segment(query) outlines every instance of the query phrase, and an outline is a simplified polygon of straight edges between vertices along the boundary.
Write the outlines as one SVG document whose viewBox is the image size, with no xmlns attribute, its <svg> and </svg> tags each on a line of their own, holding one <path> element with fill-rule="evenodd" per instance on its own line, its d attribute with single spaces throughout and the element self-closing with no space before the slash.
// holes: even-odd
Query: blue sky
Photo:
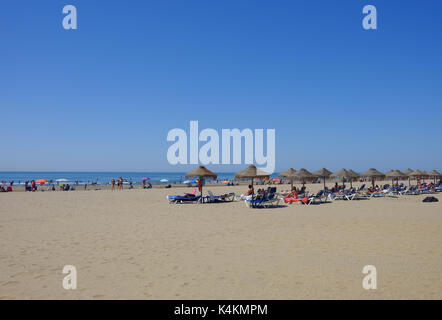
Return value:
<svg viewBox="0 0 442 320">
<path fill-rule="evenodd" d="M 338 1 L 200 0 L 178 1 L 41 1 L 3 0 L 0 5 L 0 103 L 2 134 L 0 142 L 0 171 L 182 171 L 195 166 L 170 166 L 165 155 L 171 143 L 166 141 L 168 130 L 175 128 L 188 129 L 190 120 L 198 120 L 201 129 L 244 128 L 276 128 L 276 171 L 303 167 L 312 170 L 324 167 L 335 170 L 345 167 L 359 171 L 372 167 L 384 170 L 399 168 L 441 169 L 442 69 L 442 2 L 437 0 L 411 1 L 390 0 L 376 1 L 342 0 Z M 378 12 L 378 30 L 364 30 L 361 25 L 363 5 L 374 4 Z M 67 4 L 74 4 L 78 11 L 78 30 L 62 29 L 62 7 Z M 235 171 L 239 166 L 209 166 L 218 171 Z"/>
</svg>

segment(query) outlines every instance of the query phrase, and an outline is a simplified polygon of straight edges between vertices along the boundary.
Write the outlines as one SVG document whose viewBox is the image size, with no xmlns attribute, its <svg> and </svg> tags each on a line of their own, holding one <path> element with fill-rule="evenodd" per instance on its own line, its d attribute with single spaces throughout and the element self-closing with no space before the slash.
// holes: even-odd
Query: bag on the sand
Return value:
<svg viewBox="0 0 442 320">
<path fill-rule="evenodd" d="M 422 202 L 437 202 L 440 201 L 436 198 L 432 196 L 429 196 L 425 198 Z"/>
</svg>

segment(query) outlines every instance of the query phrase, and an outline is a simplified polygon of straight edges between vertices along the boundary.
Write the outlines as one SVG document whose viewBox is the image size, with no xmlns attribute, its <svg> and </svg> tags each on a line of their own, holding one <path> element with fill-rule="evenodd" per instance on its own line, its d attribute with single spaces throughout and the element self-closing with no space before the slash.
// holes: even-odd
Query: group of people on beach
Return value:
<svg viewBox="0 0 442 320">
<path fill-rule="evenodd" d="M 117 186 L 119 190 L 123 190 L 124 179 L 120 176 L 121 177 L 117 179 L 119 180 L 115 180 L 113 177 L 111 181 L 111 187 L 113 191 L 115 188 L 115 186 Z M 129 181 L 129 189 L 133 189 L 133 182 L 131 181 Z"/>
<path fill-rule="evenodd" d="M 12 190 L 12 186 L 13 188 L 14 181 L 10 181 L 8 187 L 6 181 L 1 181 L 0 188 L 0 192 L 11 192 Z"/>
</svg>

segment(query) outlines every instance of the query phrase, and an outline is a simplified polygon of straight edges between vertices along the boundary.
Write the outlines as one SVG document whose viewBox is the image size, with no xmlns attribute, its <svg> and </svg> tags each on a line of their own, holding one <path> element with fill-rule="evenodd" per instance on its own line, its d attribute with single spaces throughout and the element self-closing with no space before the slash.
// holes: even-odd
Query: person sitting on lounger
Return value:
<svg viewBox="0 0 442 320">
<path fill-rule="evenodd" d="M 292 192 L 288 195 L 289 198 L 293 198 L 297 199 L 298 197 L 298 192 L 296 188 L 297 187 L 293 187 L 293 188 Z"/>
<path fill-rule="evenodd" d="M 240 196 L 242 198 L 240 199 L 247 200 L 251 200 L 254 194 L 254 190 L 252 185 L 249 185 L 248 188 L 244 194 Z"/>
<path fill-rule="evenodd" d="M 301 202 L 305 204 L 308 200 L 308 198 L 303 196 L 301 197 L 300 198 L 298 192 L 296 188 L 293 188 L 293 190 L 288 196 L 284 198 L 284 202 L 287 203 Z"/>
</svg>

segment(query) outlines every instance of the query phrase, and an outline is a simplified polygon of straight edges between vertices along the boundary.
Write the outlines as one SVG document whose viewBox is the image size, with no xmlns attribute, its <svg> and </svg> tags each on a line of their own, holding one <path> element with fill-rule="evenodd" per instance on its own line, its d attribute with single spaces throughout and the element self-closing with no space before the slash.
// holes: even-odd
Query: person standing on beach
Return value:
<svg viewBox="0 0 442 320">
<path fill-rule="evenodd" d="M 123 179 L 121 176 L 118 181 L 119 185 L 119 189 L 122 190 L 123 190 Z"/>
<path fill-rule="evenodd" d="M 114 190 L 115 186 L 115 180 L 113 177 L 111 182 L 112 186 L 112 190 Z"/>
<path fill-rule="evenodd" d="M 28 187 L 29 181 L 25 181 L 25 191 L 28 191 Z"/>
</svg>

